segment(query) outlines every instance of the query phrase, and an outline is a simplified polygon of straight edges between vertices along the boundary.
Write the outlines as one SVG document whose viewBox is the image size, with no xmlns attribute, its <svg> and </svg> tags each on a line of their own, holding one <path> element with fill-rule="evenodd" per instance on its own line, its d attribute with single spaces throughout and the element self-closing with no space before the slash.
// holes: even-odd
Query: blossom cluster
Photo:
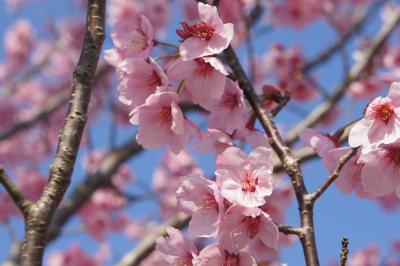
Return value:
<svg viewBox="0 0 400 266">
<path fill-rule="evenodd" d="M 272 149 L 265 147 L 259 147 L 253 150 L 248 156 L 240 149 L 236 147 L 229 147 L 217 156 L 215 181 L 205 178 L 203 174 L 197 173 L 181 177 L 182 183 L 177 190 L 178 209 L 191 216 L 188 228 L 188 233 L 191 237 L 208 238 L 212 237 L 215 241 L 199 250 L 194 243 L 180 232 L 172 227 L 168 229 L 169 238 L 160 238 L 157 242 L 157 250 L 161 260 L 167 263 L 175 265 L 222 265 L 229 263 L 236 265 L 255 265 L 259 262 L 266 261 L 270 262 L 277 258 L 279 232 L 268 211 L 273 210 L 274 203 L 269 204 L 269 199 L 272 193 L 273 188 L 272 169 Z M 187 264 L 178 264 L 183 261 Z M 274 213 L 279 220 L 278 214 Z"/>
<path fill-rule="evenodd" d="M 356 121 L 351 128 L 348 139 L 350 147 L 340 147 L 339 140 L 341 136 L 341 132 L 335 135 L 321 134 L 313 130 L 309 129 L 302 133 L 302 141 L 315 149 L 318 154 L 322 159 L 325 166 L 329 171 L 333 171 L 336 167 L 340 158 L 352 148 L 359 148 L 357 154 L 350 159 L 343 167 L 336 182 L 336 184 L 343 193 L 350 193 L 355 190 L 357 195 L 363 198 L 378 198 L 384 207 L 391 208 L 390 202 L 397 201 L 400 196 L 400 179 L 399 181 L 400 152 L 400 83 L 396 82 L 391 84 L 387 97 L 376 97 L 366 108 L 364 117 Z M 393 193 L 397 194 L 397 198 L 393 197 Z"/>
</svg>

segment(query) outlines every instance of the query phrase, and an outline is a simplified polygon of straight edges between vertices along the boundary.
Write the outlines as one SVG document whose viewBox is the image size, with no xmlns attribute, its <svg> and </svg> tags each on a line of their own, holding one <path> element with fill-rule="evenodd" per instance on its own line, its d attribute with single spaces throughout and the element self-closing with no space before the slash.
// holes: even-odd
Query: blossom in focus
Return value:
<svg viewBox="0 0 400 266">
<path fill-rule="evenodd" d="M 197 237 L 208 237 L 215 236 L 221 221 L 223 212 L 223 199 L 220 195 L 216 183 L 206 179 L 200 175 L 194 175 L 192 176 L 184 177 L 182 184 L 177 191 L 177 198 L 179 209 L 187 214 L 191 215 L 191 220 L 189 224 L 189 235 Z"/>
<path fill-rule="evenodd" d="M 176 32 L 181 37 L 182 41 L 179 47 L 180 56 L 181 56 L 183 60 L 190 60 L 201 57 L 217 54 L 227 48 L 233 37 L 234 32 L 233 28 L 233 24 L 229 23 L 224 24 L 219 16 L 217 7 L 198 2 L 198 7 L 199 15 L 201 22 L 191 25 L 186 22 L 182 22 L 182 29 L 178 29 Z"/>
<path fill-rule="evenodd" d="M 144 148 L 148 149 L 157 148 L 168 143 L 172 152 L 178 154 L 185 146 L 197 129 L 190 121 L 186 119 L 178 105 L 178 95 L 173 92 L 163 92 L 154 94 L 147 98 L 146 103 L 134 109 L 130 114 L 131 118 L 130 121 L 131 123 L 139 126 L 138 132 L 136 136 L 137 140 Z"/>
<path fill-rule="evenodd" d="M 147 17 L 141 14 L 140 20 L 140 24 L 136 28 L 132 29 L 128 29 L 125 27 L 115 27 L 111 34 L 112 39 L 115 46 L 115 48 L 104 51 L 106 61 L 110 64 L 116 67 L 125 59 L 144 59 L 148 58 L 150 54 L 154 44 L 154 31 L 153 27 Z"/>
<path fill-rule="evenodd" d="M 118 87 L 119 94 L 119 100 L 123 103 L 132 107 L 132 109 L 144 104 L 147 98 L 151 95 L 157 92 L 167 91 L 169 82 L 165 73 L 162 69 L 153 59 L 149 58 L 148 62 L 144 60 L 130 59 L 124 60 L 119 66 L 121 73 L 122 79 Z"/>
<path fill-rule="evenodd" d="M 216 180 L 221 189 L 221 193 L 230 203 L 239 204 L 248 208 L 262 206 L 265 202 L 264 197 L 271 195 L 272 191 L 272 176 L 271 176 L 273 168 L 272 161 L 272 150 L 265 147 L 259 147 L 255 149 L 247 156 L 241 149 L 234 147 L 227 148 L 227 149 L 217 157 L 217 161 Z"/>
<path fill-rule="evenodd" d="M 400 82 L 394 82 L 391 86 L 387 97 L 383 98 L 379 97 L 374 100 L 368 105 L 365 116 L 352 127 L 349 136 L 349 146 L 356 147 L 363 145 L 367 146 L 373 144 L 386 143 L 391 143 L 395 141 L 399 138 L 400 134 Z"/>
<path fill-rule="evenodd" d="M 257 263 L 254 257 L 247 253 L 242 251 L 235 253 L 231 253 L 226 250 L 220 249 L 217 244 L 212 244 L 207 246 L 201 250 L 199 256 L 194 259 L 193 265 L 200 266 L 219 266 L 223 265 L 246 266 L 257 266 Z"/>
<path fill-rule="evenodd" d="M 244 99 L 243 93 L 241 89 L 239 88 L 237 83 L 231 80 L 227 79 L 224 93 L 220 99 L 212 104 L 209 109 L 210 109 L 211 113 L 209 117 L 209 128 L 213 128 L 221 130 L 228 134 L 232 134 L 236 130 L 244 128 L 247 122 L 249 116 Z M 229 117 L 229 123 L 227 123 L 226 118 Z"/>
<path fill-rule="evenodd" d="M 172 227 L 167 228 L 168 237 L 164 238 L 162 237 L 156 240 L 156 250 L 162 254 L 163 260 L 167 262 L 171 265 L 184 266 L 188 266 L 193 265 L 192 261 L 198 254 L 198 250 L 194 244 L 188 239 L 178 230 Z"/>
<path fill-rule="evenodd" d="M 376 147 L 369 149 L 366 153 L 362 153 L 359 160 L 360 162 L 365 163 L 361 172 L 361 178 L 364 189 L 375 197 L 383 196 L 392 192 L 395 191 L 396 195 L 400 198 L 400 181 L 399 177 L 400 161 L 400 141 L 390 144 L 380 144 Z"/>
<path fill-rule="evenodd" d="M 189 60 L 185 61 L 178 59 L 172 64 L 169 67 L 167 71 L 168 77 L 177 80 L 183 80 L 185 89 L 191 96 L 191 101 L 194 103 L 199 104 L 206 108 L 211 105 L 212 101 L 220 99 L 224 92 L 226 81 L 225 76 L 228 74 L 224 66 L 220 60 L 214 57 L 204 57 L 193 60 Z"/>
<path fill-rule="evenodd" d="M 257 208 L 248 208 L 238 205 L 233 205 L 225 213 L 219 232 L 218 239 L 218 243 L 221 248 L 233 253 L 235 253 L 249 244 L 254 241 L 260 241 L 265 250 L 272 249 L 277 250 L 277 245 L 279 238 L 279 232 L 276 226 L 272 221 L 268 214 Z"/>
</svg>

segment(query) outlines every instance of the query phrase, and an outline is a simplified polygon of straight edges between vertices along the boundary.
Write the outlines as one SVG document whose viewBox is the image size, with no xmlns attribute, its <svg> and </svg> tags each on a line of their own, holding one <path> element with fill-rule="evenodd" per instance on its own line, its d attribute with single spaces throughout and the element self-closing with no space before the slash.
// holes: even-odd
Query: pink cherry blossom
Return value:
<svg viewBox="0 0 400 266">
<path fill-rule="evenodd" d="M 279 231 L 267 213 L 258 208 L 248 208 L 238 205 L 232 205 L 226 212 L 221 225 L 218 237 L 218 243 L 221 248 L 226 250 L 231 253 L 235 253 L 246 246 L 251 242 L 260 240 L 264 249 L 273 249 L 277 250 L 277 245 L 279 238 Z"/>
<path fill-rule="evenodd" d="M 124 60 L 119 66 L 119 68 L 122 72 L 122 79 L 118 87 L 118 91 L 120 92 L 119 100 L 123 103 L 132 107 L 132 109 L 144 104 L 147 98 L 154 93 L 159 92 L 166 91 L 169 83 L 168 79 L 165 73 L 159 65 L 151 58 L 147 61 L 143 60 L 131 59 Z"/>
<path fill-rule="evenodd" d="M 233 144 L 231 137 L 222 131 L 217 129 L 208 129 L 208 131 L 200 134 L 202 135 L 198 137 L 194 143 L 194 146 L 198 152 L 205 152 L 214 151 L 217 155 L 221 153 L 227 148 L 234 145 Z"/>
<path fill-rule="evenodd" d="M 171 92 L 155 93 L 146 99 L 146 103 L 133 110 L 130 114 L 131 118 L 130 121 L 132 124 L 139 125 L 139 129 L 136 137 L 138 141 L 143 147 L 148 149 L 157 148 L 165 144 L 169 144 L 171 151 L 177 154 L 182 150 L 195 132 L 196 128 L 192 123 L 185 118 L 178 105 L 178 94 Z"/>
<path fill-rule="evenodd" d="M 156 242 L 156 250 L 162 254 L 164 260 L 172 265 L 181 266 L 193 266 L 193 259 L 198 256 L 198 250 L 192 242 L 188 239 L 178 230 L 170 226 L 167 230 L 169 237 L 165 238 L 161 237 Z"/>
<path fill-rule="evenodd" d="M 148 58 L 150 54 L 154 44 L 153 40 L 154 38 L 154 31 L 153 27 L 147 17 L 141 15 L 140 23 L 138 27 L 134 29 L 128 29 L 125 27 L 115 27 L 111 35 L 115 47 L 116 48 L 104 51 L 106 61 L 110 64 L 116 67 L 125 59 L 144 59 Z"/>
<path fill-rule="evenodd" d="M 241 149 L 234 147 L 230 147 L 217 157 L 217 171 L 216 169 L 217 182 L 220 187 L 222 195 L 230 202 L 240 204 L 246 207 L 255 207 L 263 205 L 265 201 L 264 197 L 271 195 L 272 191 L 272 150 L 265 147 L 259 147 L 255 149 L 247 156 Z"/>
<path fill-rule="evenodd" d="M 205 4 L 199 2 L 198 5 L 199 15 L 201 22 L 191 25 L 186 22 L 181 23 L 183 28 L 184 29 L 177 30 L 177 34 L 182 38 L 182 42 L 179 47 L 180 55 L 184 60 L 189 60 L 201 57 L 217 54 L 227 48 L 233 37 L 234 32 L 233 28 L 233 24 L 229 23 L 223 24 L 223 23 L 218 14 L 217 7 Z"/>
<path fill-rule="evenodd" d="M 220 196 L 217 185 L 215 182 L 206 179 L 200 175 L 191 175 L 183 178 L 182 184 L 177 191 L 177 196 L 178 206 L 180 210 L 192 216 L 189 225 L 189 235 L 196 237 L 208 237 L 215 236 L 219 225 L 221 221 L 223 212 L 223 198 Z"/>
<path fill-rule="evenodd" d="M 400 157 L 400 140 L 392 144 L 380 144 L 380 145 L 371 147 L 366 153 L 362 153 L 359 159 L 360 162 L 365 163 L 361 172 L 361 178 L 364 189 L 376 197 L 385 195 L 395 191 L 397 196 L 400 198 L 400 181 L 399 177 Z"/>
<path fill-rule="evenodd" d="M 231 253 L 225 250 L 220 249 L 217 244 L 212 244 L 207 246 L 201 250 L 199 256 L 194 259 L 194 265 L 199 266 L 219 266 L 223 265 L 236 266 L 257 266 L 256 260 L 249 253 L 243 252 Z"/>
<path fill-rule="evenodd" d="M 227 79 L 224 93 L 221 98 L 210 107 L 211 113 L 209 117 L 209 127 L 212 128 L 219 129 L 229 134 L 231 134 L 236 130 L 244 128 L 247 122 L 248 118 L 248 113 L 244 99 L 243 93 L 238 86 L 236 82 Z M 226 118 L 229 117 L 229 123 L 226 123 Z"/>
<path fill-rule="evenodd" d="M 317 154 L 321 157 L 325 157 L 328 152 L 333 149 L 337 148 L 339 145 L 338 141 L 339 141 L 336 136 L 328 134 L 323 134 L 313 129 L 307 128 L 309 129 L 306 129 L 300 134 L 300 138 L 304 145 L 309 146 L 315 150 Z"/>
<path fill-rule="evenodd" d="M 400 130 L 400 83 L 394 82 L 390 87 L 388 96 L 384 98 L 379 97 L 374 100 L 368 105 L 365 116 L 352 127 L 349 136 L 349 142 L 350 146 L 355 147 L 363 145 L 367 146 L 368 145 L 382 143 L 391 143 L 395 141 L 399 138 Z"/>
<path fill-rule="evenodd" d="M 159 199 L 159 206 L 162 216 L 168 218 L 178 213 L 176 197 L 176 192 L 181 184 L 180 176 L 204 175 L 202 169 L 198 165 L 192 155 L 186 150 L 182 150 L 179 154 L 175 154 L 170 151 L 166 152 L 161 162 L 161 166 L 155 171 L 152 186 L 154 191 L 156 191 Z"/>
<path fill-rule="evenodd" d="M 192 102 L 199 104 L 206 108 L 210 105 L 212 101 L 220 99 L 224 92 L 226 80 L 225 76 L 228 74 L 224 66 L 221 61 L 214 57 L 205 57 L 192 60 L 183 61 L 182 59 L 177 59 L 174 63 L 170 65 L 167 71 L 168 77 L 177 80 L 183 80 L 184 82 L 185 89 L 191 96 Z"/>
</svg>

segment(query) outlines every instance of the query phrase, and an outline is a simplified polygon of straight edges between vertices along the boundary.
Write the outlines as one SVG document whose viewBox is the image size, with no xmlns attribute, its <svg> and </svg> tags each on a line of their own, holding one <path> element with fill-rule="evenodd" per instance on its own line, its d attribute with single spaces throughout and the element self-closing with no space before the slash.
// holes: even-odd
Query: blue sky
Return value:
<svg viewBox="0 0 400 266">
<path fill-rule="evenodd" d="M 391 241 L 400 238 L 399 230 L 400 212 L 388 213 L 384 211 L 374 202 L 360 199 L 353 195 L 344 195 L 333 185 L 317 202 L 315 208 L 315 228 L 319 253 L 322 265 L 338 257 L 340 249 L 340 239 L 344 236 L 350 238 L 350 252 L 364 247 L 370 243 L 374 243 L 381 247 L 383 254 L 387 254 Z M 302 45 L 306 56 L 313 56 L 333 42 L 336 36 L 335 32 L 328 28 L 326 22 L 320 21 L 306 28 L 300 32 L 289 29 L 280 29 L 262 36 L 254 40 L 256 53 L 264 53 L 273 43 L 280 42 L 289 47 L 296 43 Z M 2 36 L 7 28 L 17 18 L 27 18 L 41 31 L 44 23 L 51 19 L 67 18 L 80 16 L 84 17 L 84 12 L 70 4 L 70 1 L 62 0 L 55 1 L 43 0 L 38 3 L 29 5 L 17 14 L 10 15 L 4 8 L 0 10 L 0 32 Z M 129 165 L 136 177 L 141 179 L 145 184 L 150 184 L 153 172 L 162 155 L 162 150 L 147 152 L 129 161 Z M 329 62 L 321 67 L 315 72 L 321 85 L 328 90 L 332 90 L 340 81 L 342 73 L 342 68 L 339 56 L 334 56 Z M 319 161 L 314 161 L 303 166 L 306 184 L 311 192 L 329 175 Z M 109 129 L 110 118 L 105 112 L 91 130 L 96 148 L 107 148 L 109 136 Z M 92 252 L 96 250 L 96 242 L 85 235 L 66 236 L 50 245 L 48 250 L 64 249 L 72 243 L 78 241 L 82 244 L 85 250 Z M 110 239 L 114 253 L 109 265 L 118 260 L 124 253 L 132 248 L 134 243 L 119 235 L 111 235 Z M 300 244 L 297 240 L 294 245 L 283 249 L 283 255 L 281 261 L 293 265 L 305 265 Z M 336 126 L 342 125 L 361 114 L 366 102 L 356 104 L 347 98 L 341 106 L 346 107 L 352 107 L 343 112 L 348 117 L 341 117 Z M 141 217 L 146 218 L 157 217 L 154 204 L 149 201 L 141 205 L 130 206 L 127 211 L 134 217 Z M 9 235 L 4 228 L 0 226 L 0 261 L 8 255 L 10 243 Z M 278 117 L 278 122 L 284 130 L 294 125 L 299 118 L 288 111 L 284 111 Z M 204 168 L 206 173 L 212 174 L 214 170 L 214 159 L 212 155 L 195 155 L 199 163 Z M 166 34 L 166 40 L 177 40 L 174 31 L 181 19 L 180 14 L 174 14 L 171 23 L 172 27 Z M 295 202 L 288 211 L 288 225 L 299 225 L 299 216 Z M 119 130 L 120 144 L 125 139 L 132 136 L 134 128 Z M 367 27 L 367 32 L 376 32 L 379 26 L 379 13 Z M 72 186 L 77 183 L 84 174 L 79 161 L 74 175 Z M 22 230 L 22 221 L 13 220 L 13 226 L 21 236 Z M 67 225 L 67 232 L 80 224 L 76 219 Z M 309 109 L 318 103 L 302 104 L 302 109 Z M 108 35 L 104 48 L 111 47 L 110 39 Z M 348 46 L 349 52 L 356 43 L 352 40 Z M 245 49 L 239 48 L 239 55 L 243 58 Z M 4 50 L 0 50 L 0 59 L 4 56 Z M 85 154 L 81 152 L 80 159 Z M 195 120 L 202 119 L 196 116 Z"/>
</svg>

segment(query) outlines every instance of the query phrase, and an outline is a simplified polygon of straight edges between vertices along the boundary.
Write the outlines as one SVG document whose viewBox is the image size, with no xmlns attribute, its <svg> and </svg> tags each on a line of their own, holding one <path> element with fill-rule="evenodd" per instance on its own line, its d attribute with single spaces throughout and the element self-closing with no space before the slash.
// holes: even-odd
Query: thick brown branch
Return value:
<svg viewBox="0 0 400 266">
<path fill-rule="evenodd" d="M 21 265 L 26 266 L 38 266 L 42 265 L 43 254 L 47 236 L 48 226 L 69 185 L 79 147 L 80 142 L 86 121 L 88 105 L 90 100 L 92 86 L 105 34 L 105 0 L 89 0 L 88 3 L 85 36 L 81 55 L 73 76 L 71 99 L 65 121 L 59 136 L 59 141 L 55 157 L 50 168 L 49 181 L 37 203 L 32 206 L 28 218 L 25 222 L 25 238 L 22 253 Z"/>
<path fill-rule="evenodd" d="M 332 173 L 327 179 L 315 192 L 311 194 L 311 199 L 314 203 L 329 187 L 338 177 L 342 169 L 351 158 L 357 153 L 358 149 L 359 148 L 353 148 L 341 157 L 335 169 Z"/>
<path fill-rule="evenodd" d="M 1 169 L 0 167 L 0 182 L 6 190 L 13 200 L 25 218 L 26 219 L 27 218 L 32 205 L 32 203 L 28 200 L 27 200 L 23 194 L 19 189 L 11 180 L 7 175 L 2 167 Z"/>
<path fill-rule="evenodd" d="M 56 212 L 53 219 L 48 232 L 48 237 L 47 241 L 51 241 L 58 237 L 61 232 L 62 227 L 68 222 L 91 196 L 96 190 L 102 187 L 110 185 L 113 176 L 121 165 L 122 164 L 134 155 L 142 152 L 142 148 L 134 139 L 130 140 L 119 148 L 108 153 L 101 162 L 96 173 L 88 175 L 73 191 L 68 197 L 64 199 L 59 208 Z"/>
<path fill-rule="evenodd" d="M 352 82 L 358 79 L 371 62 L 380 49 L 393 31 L 400 22 L 400 7 L 396 7 L 393 11 L 393 15 L 392 19 L 383 25 L 380 31 L 370 45 L 366 50 L 362 59 L 350 69 L 344 80 L 335 90 L 331 97 L 317 107 L 301 122 L 294 127 L 288 135 L 286 142 L 290 145 L 296 141 L 300 133 L 305 129 L 314 126 L 320 122 L 344 96 L 347 89 Z"/>
<path fill-rule="evenodd" d="M 147 257 L 155 248 L 155 244 L 157 239 L 162 236 L 166 236 L 166 229 L 171 226 L 180 229 L 186 227 L 190 219 L 187 215 L 179 214 L 169 220 L 165 223 L 152 230 L 152 233 L 142 239 L 133 250 L 125 255 L 122 259 L 116 266 L 135 266 L 139 265 L 141 261 Z"/>
</svg>

